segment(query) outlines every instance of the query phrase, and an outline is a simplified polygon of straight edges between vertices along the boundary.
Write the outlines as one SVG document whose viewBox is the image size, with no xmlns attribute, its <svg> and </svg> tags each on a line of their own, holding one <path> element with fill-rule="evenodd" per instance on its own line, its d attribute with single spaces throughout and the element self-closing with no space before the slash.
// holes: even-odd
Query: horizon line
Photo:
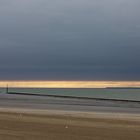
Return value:
<svg viewBox="0 0 140 140">
<path fill-rule="evenodd" d="M 36 88 L 34 87 L 39 88 L 99 88 L 116 87 L 130 87 L 134 88 L 135 87 L 139 88 L 140 86 L 140 81 L 58 81 L 36 80 L 37 81 L 29 80 L 11 80 L 13 81 L 5 80 L 0 80 L 0 87 L 6 87 L 8 84 L 8 87 L 29 87 Z"/>
</svg>

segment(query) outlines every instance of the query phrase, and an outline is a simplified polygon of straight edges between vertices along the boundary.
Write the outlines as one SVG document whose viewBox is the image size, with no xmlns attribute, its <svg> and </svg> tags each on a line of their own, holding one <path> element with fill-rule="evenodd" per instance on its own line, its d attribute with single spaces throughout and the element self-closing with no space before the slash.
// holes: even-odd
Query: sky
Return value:
<svg viewBox="0 0 140 140">
<path fill-rule="evenodd" d="M 135 81 L 140 81 L 140 66 L 139 64 L 140 56 L 140 1 L 139 0 L 0 0 L 0 80 L 34 80 L 67 81 Z"/>
</svg>

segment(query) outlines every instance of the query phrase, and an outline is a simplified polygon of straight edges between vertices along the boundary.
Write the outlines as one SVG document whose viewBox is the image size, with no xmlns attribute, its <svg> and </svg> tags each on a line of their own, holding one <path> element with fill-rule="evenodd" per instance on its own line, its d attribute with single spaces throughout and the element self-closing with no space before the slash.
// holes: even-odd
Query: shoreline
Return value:
<svg viewBox="0 0 140 140">
<path fill-rule="evenodd" d="M 92 112 L 76 111 L 72 111 L 60 110 L 42 109 L 34 109 L 20 108 L 16 107 L 12 108 L 8 107 L 0 107 L 0 113 L 17 113 L 22 114 L 35 115 L 50 116 L 48 115 L 53 116 L 53 115 L 56 116 L 61 116 L 68 117 L 81 118 L 92 119 L 90 118 L 110 119 L 124 120 L 139 121 L 140 123 L 140 114 L 136 113 L 128 113 L 112 112 L 113 113 L 109 112 L 100 112 L 96 111 Z"/>
</svg>

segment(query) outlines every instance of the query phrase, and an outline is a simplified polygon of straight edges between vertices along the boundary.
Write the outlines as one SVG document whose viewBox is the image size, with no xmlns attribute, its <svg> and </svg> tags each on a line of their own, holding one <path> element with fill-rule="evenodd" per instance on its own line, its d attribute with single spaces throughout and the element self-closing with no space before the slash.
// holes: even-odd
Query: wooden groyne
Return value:
<svg viewBox="0 0 140 140">
<path fill-rule="evenodd" d="M 132 100 L 117 99 L 112 99 L 100 98 L 86 97 L 81 97 L 73 96 L 59 95 L 55 95 L 45 94 L 41 94 L 35 93 L 37 94 L 33 93 L 25 93 L 13 92 L 9 92 L 5 94 L 21 95 L 32 96 L 43 96 L 48 97 L 61 98 L 76 99 L 92 100 L 101 101 L 108 101 L 123 102 L 138 103 L 140 104 L 140 101 Z"/>
</svg>

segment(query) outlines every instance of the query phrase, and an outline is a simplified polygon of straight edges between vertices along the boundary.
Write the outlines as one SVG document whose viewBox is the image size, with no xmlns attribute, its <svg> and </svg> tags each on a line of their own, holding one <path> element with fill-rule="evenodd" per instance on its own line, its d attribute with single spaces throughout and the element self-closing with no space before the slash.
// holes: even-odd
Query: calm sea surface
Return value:
<svg viewBox="0 0 140 140">
<path fill-rule="evenodd" d="M 58 88 L 10 88 L 9 91 L 10 92 L 28 93 L 34 93 L 54 95 L 63 95 L 68 96 L 85 97 L 99 98 L 112 99 L 118 99 L 133 100 L 140 101 L 140 89 L 76 89 L 70 88 L 66 89 Z M 2 93 L 6 92 L 6 89 L 1 88 L 0 91 L 0 93 Z"/>
</svg>

